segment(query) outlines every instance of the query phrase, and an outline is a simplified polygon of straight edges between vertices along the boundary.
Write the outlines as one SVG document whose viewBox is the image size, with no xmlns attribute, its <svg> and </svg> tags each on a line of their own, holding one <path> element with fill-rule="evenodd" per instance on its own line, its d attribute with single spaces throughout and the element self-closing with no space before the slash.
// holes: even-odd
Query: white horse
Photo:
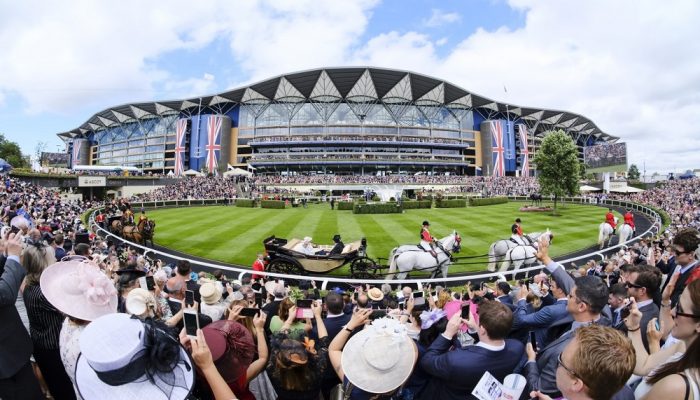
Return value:
<svg viewBox="0 0 700 400">
<path fill-rule="evenodd" d="M 456 231 L 454 233 L 437 241 L 435 251 L 437 255 L 437 259 L 433 255 L 416 245 L 405 245 L 392 249 L 389 255 L 389 274 L 387 279 L 393 279 L 395 273 L 398 268 L 399 273 L 395 276 L 399 279 L 404 279 L 411 270 L 432 270 L 430 278 L 435 278 L 439 269 L 442 273 L 443 278 L 447 277 L 448 268 L 451 263 L 451 254 L 459 252 L 461 245 L 461 238 Z"/>
<path fill-rule="evenodd" d="M 488 254 L 489 263 L 487 267 L 489 271 L 494 272 L 496 268 L 497 263 L 503 260 L 509 250 L 518 246 L 527 245 L 528 240 L 532 243 L 536 243 L 542 234 L 549 234 L 551 241 L 552 235 L 548 228 L 546 232 L 534 232 L 524 235 L 527 239 L 523 243 L 519 244 L 510 239 L 504 239 L 496 241 L 490 246 Z"/>
<path fill-rule="evenodd" d="M 599 248 L 602 249 L 605 247 L 605 242 L 608 241 L 607 247 L 611 246 L 612 239 L 613 227 L 606 222 L 604 222 L 599 225 L 599 233 L 598 240 Z M 614 222 L 617 227 L 618 218 L 614 216 Z"/>
<path fill-rule="evenodd" d="M 626 242 L 632 238 L 633 234 L 633 230 L 631 226 L 627 224 L 623 224 L 619 229 L 619 239 L 618 244 L 622 244 Z"/>
<path fill-rule="evenodd" d="M 518 245 L 508 250 L 503 258 L 499 272 L 503 272 L 508 270 L 512 266 L 515 271 L 519 270 L 521 266 L 525 265 L 526 267 L 535 264 L 537 249 L 531 245 Z"/>
</svg>

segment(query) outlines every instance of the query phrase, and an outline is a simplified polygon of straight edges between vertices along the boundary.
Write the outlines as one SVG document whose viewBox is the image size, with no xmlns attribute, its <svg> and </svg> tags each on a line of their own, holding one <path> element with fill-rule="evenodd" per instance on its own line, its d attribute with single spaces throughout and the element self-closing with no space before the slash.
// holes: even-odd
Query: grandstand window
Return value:
<svg viewBox="0 0 700 400">
<path fill-rule="evenodd" d="M 360 125 L 361 121 L 350 108 L 346 103 L 341 103 L 331 115 L 328 120 L 328 124 L 331 125 L 341 124 L 344 125 Z"/>
<path fill-rule="evenodd" d="M 427 127 L 430 125 L 430 121 L 419 111 L 418 107 L 414 106 L 409 106 L 403 114 L 400 119 L 401 124 L 405 126 L 414 127 L 420 126 Z"/>
<path fill-rule="evenodd" d="M 390 126 L 395 126 L 396 122 L 385 106 L 380 104 L 377 104 L 370 106 L 365 119 L 365 125 L 370 124 Z"/>
<path fill-rule="evenodd" d="M 402 128 L 399 133 L 403 136 L 426 136 L 426 137 L 430 135 L 430 131 L 428 129 L 412 128 Z"/>
<path fill-rule="evenodd" d="M 118 150 L 114 151 L 112 155 L 115 156 L 121 156 L 126 155 L 126 149 L 122 150 Z"/>
<path fill-rule="evenodd" d="M 323 125 L 324 121 L 316 109 L 313 105 L 309 103 L 305 103 L 297 112 L 292 118 L 291 125 Z"/>
<path fill-rule="evenodd" d="M 129 141 L 129 146 L 132 147 L 139 146 L 143 146 L 145 143 L 146 142 L 142 139 L 138 140 L 133 140 Z"/>
<path fill-rule="evenodd" d="M 147 143 L 148 145 L 161 144 L 165 142 L 165 138 L 162 136 L 158 137 L 149 138 L 147 139 Z"/>
<path fill-rule="evenodd" d="M 120 149 L 128 147 L 126 142 L 117 142 L 113 144 L 113 148 L 116 149 Z"/>
</svg>

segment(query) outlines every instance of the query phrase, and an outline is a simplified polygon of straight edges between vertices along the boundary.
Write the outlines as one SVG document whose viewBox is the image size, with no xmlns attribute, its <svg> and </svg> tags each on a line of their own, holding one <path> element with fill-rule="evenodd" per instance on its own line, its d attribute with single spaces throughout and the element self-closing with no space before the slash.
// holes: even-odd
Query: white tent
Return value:
<svg viewBox="0 0 700 400">
<path fill-rule="evenodd" d="M 224 173 L 223 175 L 224 177 L 239 176 L 245 176 L 250 177 L 254 174 L 252 172 L 244 170 L 240 168 L 232 168 Z"/>
<path fill-rule="evenodd" d="M 205 175 L 201 173 L 192 169 L 189 169 L 183 173 L 183 175 L 188 176 L 202 176 Z"/>
<path fill-rule="evenodd" d="M 620 193 L 635 193 L 644 192 L 645 190 L 630 186 L 626 186 L 628 187 L 613 188 L 609 191 L 611 192 Z"/>
<path fill-rule="evenodd" d="M 587 185 L 583 185 L 579 188 L 581 192 L 588 192 L 601 191 L 602 189 L 595 187 Z"/>
</svg>

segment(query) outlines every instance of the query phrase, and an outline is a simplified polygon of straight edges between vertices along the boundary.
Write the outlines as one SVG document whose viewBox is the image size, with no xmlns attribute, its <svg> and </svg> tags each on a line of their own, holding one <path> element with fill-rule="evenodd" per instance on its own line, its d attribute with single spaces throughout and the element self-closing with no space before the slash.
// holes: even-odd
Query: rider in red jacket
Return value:
<svg viewBox="0 0 700 400">
<path fill-rule="evenodd" d="M 423 221 L 423 222 L 420 234 L 421 241 L 421 245 L 426 251 L 430 251 L 435 257 L 435 248 L 434 239 L 429 231 L 429 225 L 430 225 L 428 221 Z M 430 246 L 427 249 L 424 243 L 426 243 Z"/>
<path fill-rule="evenodd" d="M 634 217 L 631 211 L 632 210 L 627 210 L 624 216 L 624 223 L 630 226 L 631 227 L 633 232 L 635 231 Z"/>
<path fill-rule="evenodd" d="M 615 231 L 616 226 L 615 219 L 612 208 L 611 207 L 605 217 L 606 218 L 606 222 L 612 227 L 613 231 L 613 233 L 611 234 L 615 235 L 616 234 Z"/>
</svg>

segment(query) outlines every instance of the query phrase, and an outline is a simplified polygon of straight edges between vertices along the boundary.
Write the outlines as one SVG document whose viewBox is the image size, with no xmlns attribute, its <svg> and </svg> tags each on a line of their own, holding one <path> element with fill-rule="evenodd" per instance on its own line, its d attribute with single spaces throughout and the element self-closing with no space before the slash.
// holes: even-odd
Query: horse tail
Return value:
<svg viewBox="0 0 700 400">
<path fill-rule="evenodd" d="M 495 271 L 496 265 L 495 247 L 498 242 L 493 242 L 489 248 L 488 255 L 488 264 L 487 269 L 490 271 Z"/>
<path fill-rule="evenodd" d="M 399 247 L 396 247 L 391 250 L 388 259 L 389 257 L 389 272 L 387 275 L 387 279 L 392 280 L 390 279 L 394 279 L 394 275 L 396 271 L 397 266 L 396 259 L 397 258 L 396 254 L 395 254 L 398 248 Z"/>
<path fill-rule="evenodd" d="M 602 244 L 604 242 L 605 238 L 605 225 L 608 223 L 602 223 L 599 227 L 599 231 L 598 244 Z"/>
</svg>

